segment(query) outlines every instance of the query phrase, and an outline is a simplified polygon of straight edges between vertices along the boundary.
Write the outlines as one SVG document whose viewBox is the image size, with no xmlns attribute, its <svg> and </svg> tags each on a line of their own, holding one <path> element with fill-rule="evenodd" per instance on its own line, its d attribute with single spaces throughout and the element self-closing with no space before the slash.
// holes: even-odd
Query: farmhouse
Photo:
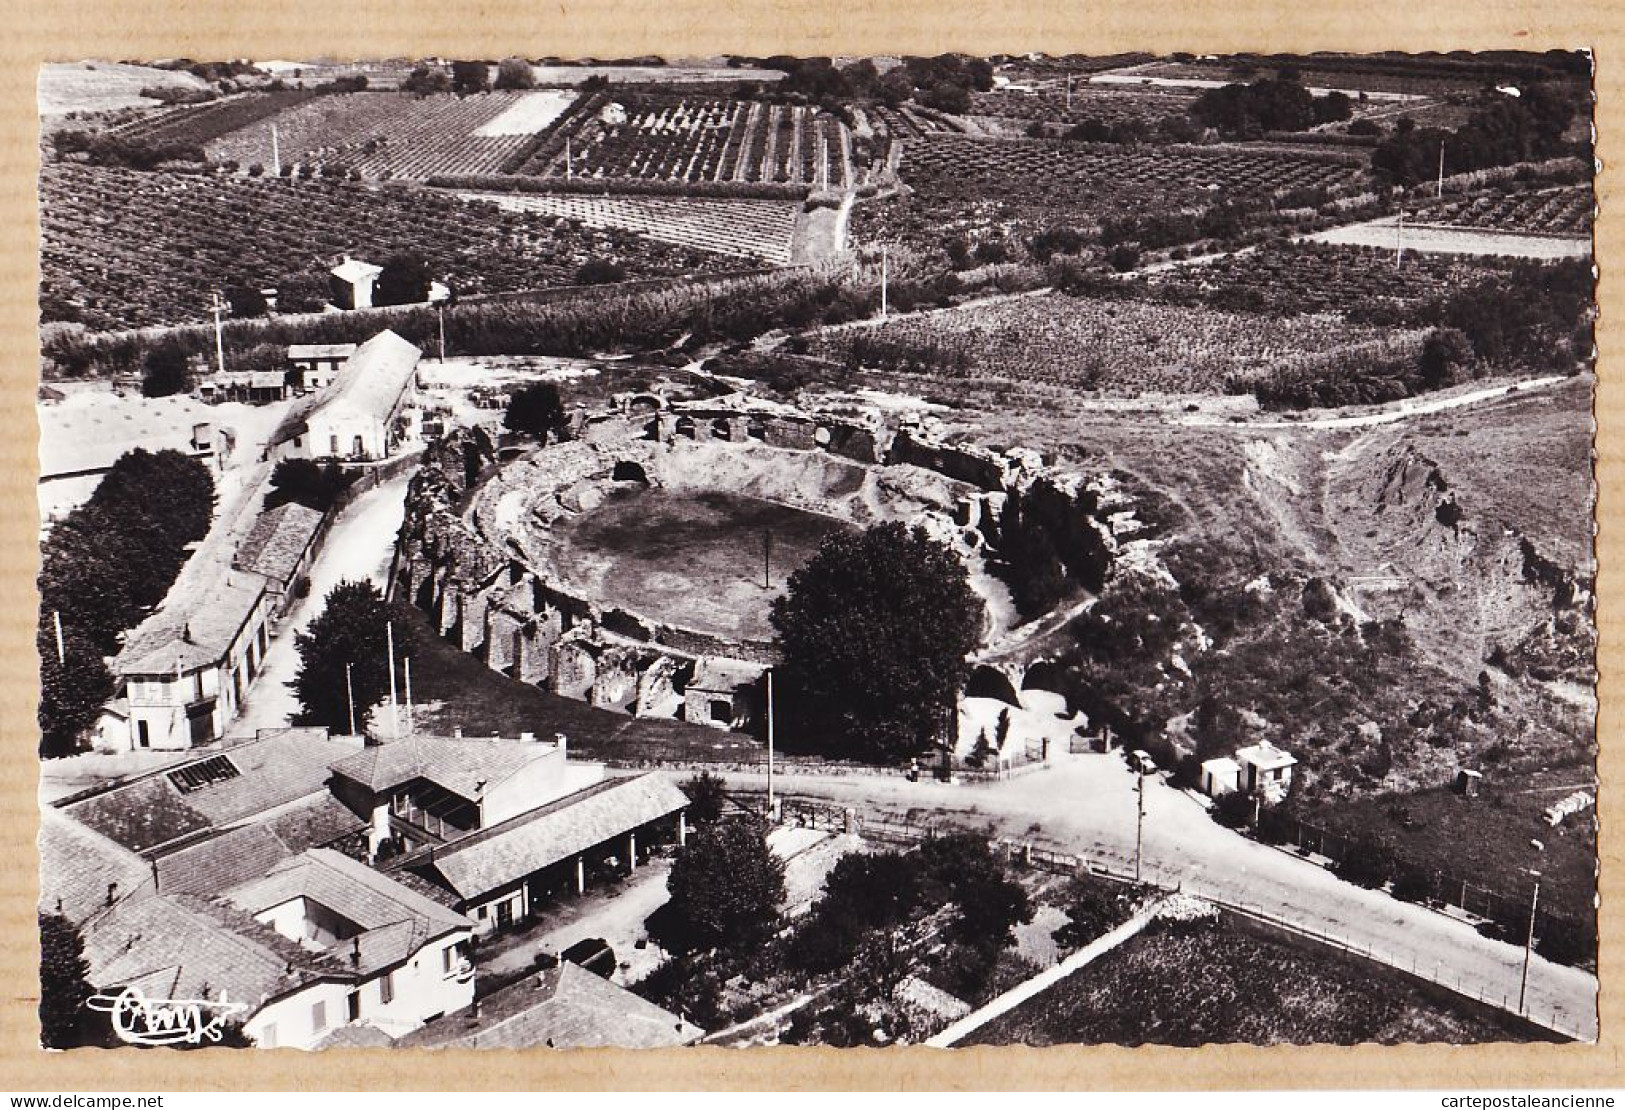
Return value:
<svg viewBox="0 0 1625 1110">
<path fill-rule="evenodd" d="M 407 409 L 415 397 L 416 372 L 421 350 L 387 328 L 356 349 L 330 385 L 315 395 L 301 413 L 292 416 L 274 433 L 268 453 L 275 458 L 335 458 L 356 461 L 381 460 L 392 453 L 407 432 Z"/>
<path fill-rule="evenodd" d="M 295 344 L 288 347 L 286 356 L 289 372 L 293 374 L 301 392 L 315 392 L 325 388 L 332 383 L 340 368 L 356 351 L 358 345 L 351 343 L 335 344 Z"/>
<path fill-rule="evenodd" d="M 345 310 L 361 309 L 374 307 L 373 297 L 375 284 L 382 271 L 381 267 L 359 260 L 352 259 L 346 255 L 341 263 L 331 269 L 329 283 L 334 307 Z"/>
<path fill-rule="evenodd" d="M 129 729 L 121 744 L 132 749 L 183 749 L 218 740 L 236 715 L 269 647 L 267 623 L 273 604 L 264 579 L 255 574 L 228 572 L 208 589 L 173 590 L 162 607 L 132 632 L 112 668 L 123 684 Z"/>
</svg>

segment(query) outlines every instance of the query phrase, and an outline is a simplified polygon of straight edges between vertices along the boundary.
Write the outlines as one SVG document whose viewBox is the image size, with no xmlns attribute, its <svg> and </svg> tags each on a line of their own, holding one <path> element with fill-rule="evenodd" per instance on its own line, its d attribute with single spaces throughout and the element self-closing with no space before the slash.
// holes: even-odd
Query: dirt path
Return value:
<svg viewBox="0 0 1625 1110">
<path fill-rule="evenodd" d="M 1550 388 L 1570 380 L 1566 375 L 1554 375 L 1483 388 L 1447 397 L 1408 398 L 1376 411 L 1362 414 L 1301 420 L 1249 421 L 1240 424 L 1198 415 L 1181 422 L 1187 426 L 1202 427 L 1227 427 L 1243 431 L 1257 429 L 1319 430 L 1369 427 L 1478 404 L 1502 398 L 1513 393 L 1528 393 Z"/>
</svg>

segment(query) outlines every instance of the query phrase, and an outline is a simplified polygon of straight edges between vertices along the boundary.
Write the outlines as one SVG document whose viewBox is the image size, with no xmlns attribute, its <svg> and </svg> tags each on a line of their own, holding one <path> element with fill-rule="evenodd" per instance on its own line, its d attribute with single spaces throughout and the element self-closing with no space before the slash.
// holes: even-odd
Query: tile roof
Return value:
<svg viewBox="0 0 1625 1110">
<path fill-rule="evenodd" d="M 466 902 L 688 806 L 688 799 L 678 787 L 658 771 L 637 776 L 610 779 L 432 851 L 432 858 L 406 857 L 406 866 L 430 866 Z"/>
<path fill-rule="evenodd" d="M 265 591 L 265 582 L 256 576 L 227 574 L 207 591 L 172 591 L 161 607 L 131 633 L 114 664 L 116 674 L 170 676 L 180 669 L 190 670 L 218 663 L 226 656 L 252 616 Z"/>
<path fill-rule="evenodd" d="M 213 896 L 266 873 L 270 868 L 294 854 L 272 830 L 260 825 L 245 825 L 160 857 L 154 861 L 158 874 L 158 890 L 164 894 L 187 893 Z"/>
<path fill-rule="evenodd" d="M 317 409 L 323 412 L 346 410 L 382 421 L 388 417 L 410 382 L 422 353 L 420 349 L 392 331 L 386 329 L 361 345 L 339 370 L 332 383 L 316 395 Z"/>
<path fill-rule="evenodd" d="M 289 584 L 322 524 L 325 515 L 306 506 L 290 502 L 260 514 L 254 525 L 238 546 L 233 564 L 241 569 L 254 572 L 284 586 Z"/>
<path fill-rule="evenodd" d="M 91 983 L 102 991 L 134 984 L 149 998 L 228 998 L 247 1004 L 253 1012 L 269 999 L 318 979 L 350 978 L 344 968 L 327 957 L 306 950 L 246 916 L 194 895 L 160 895 L 119 905 L 84 929 L 85 953 Z"/>
<path fill-rule="evenodd" d="M 108 906 L 110 887 L 115 901 L 151 887 L 151 869 L 147 862 L 120 844 L 51 807 L 42 807 L 38 845 L 40 854 L 41 910 L 51 913 L 59 912 L 77 924 Z"/>
<path fill-rule="evenodd" d="M 138 853 L 191 833 L 242 822 L 312 795 L 326 794 L 330 764 L 338 753 L 356 750 L 359 741 L 330 737 L 323 728 L 287 728 L 264 733 L 252 740 L 200 749 L 196 760 L 168 767 L 66 806 L 65 812 Z M 168 776 L 175 772 L 221 755 L 227 756 L 239 771 L 238 776 L 182 794 Z"/>
<path fill-rule="evenodd" d="M 364 832 L 368 827 L 368 822 L 352 812 L 330 794 L 324 794 L 294 808 L 286 809 L 262 820 L 261 824 L 273 832 L 295 854 L 314 847 L 327 847 L 342 838 Z"/>
<path fill-rule="evenodd" d="M 314 1045 L 315 1050 L 323 1050 L 331 1048 L 367 1048 L 388 1047 L 395 1043 L 391 1037 L 374 1025 L 361 1022 L 341 1026 L 325 1036 Z"/>
<path fill-rule="evenodd" d="M 470 928 L 472 924 L 466 917 L 408 888 L 384 874 L 331 849 L 312 849 L 274 866 L 263 878 L 251 881 L 225 893 L 227 900 L 252 915 L 299 897 L 309 898 L 369 931 L 404 922 L 421 923 L 425 940 L 452 930 Z"/>
<path fill-rule="evenodd" d="M 395 1042 L 398 1047 L 439 1048 L 520 1048 L 551 1047 L 561 1049 L 608 1047 L 639 1048 L 671 1047 L 694 1043 L 704 1031 L 658 1006 L 568 961 L 482 998 L 477 1015 L 472 1008 L 427 1024 Z"/>
<path fill-rule="evenodd" d="M 556 754 L 557 746 L 550 742 L 495 739 L 457 738 L 414 735 L 371 746 L 331 765 L 334 772 L 379 793 L 421 777 L 472 801 L 480 798 L 482 782 L 486 788 L 503 781 L 535 761 Z"/>
<path fill-rule="evenodd" d="M 79 399 L 42 409 L 39 414 L 40 428 L 39 454 L 42 479 L 109 468 L 126 453 L 140 447 L 155 452 L 169 448 L 191 456 L 201 453 L 193 445 L 194 427 L 202 423 L 214 428 L 220 417 L 218 410 L 198 400 L 181 395 L 158 399 L 125 399 L 102 394 L 94 398 L 95 404 Z"/>
</svg>

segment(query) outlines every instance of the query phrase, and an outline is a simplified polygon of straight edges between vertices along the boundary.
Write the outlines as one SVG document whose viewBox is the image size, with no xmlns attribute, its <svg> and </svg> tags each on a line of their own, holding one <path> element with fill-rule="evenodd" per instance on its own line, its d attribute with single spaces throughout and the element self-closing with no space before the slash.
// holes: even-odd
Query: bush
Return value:
<svg viewBox="0 0 1625 1110">
<path fill-rule="evenodd" d="M 1390 851 L 1380 842 L 1370 837 L 1361 837 L 1352 842 L 1344 856 L 1334 868 L 1335 873 L 1344 880 L 1369 889 L 1378 889 L 1393 875 L 1394 865 Z"/>
<path fill-rule="evenodd" d="M 1407 866 L 1400 869 L 1393 879 L 1392 893 L 1395 898 L 1406 902 L 1419 903 L 1426 901 L 1432 896 L 1432 883 L 1427 873 L 1416 868 Z"/>
<path fill-rule="evenodd" d="M 1238 829 L 1246 827 L 1252 820 L 1255 807 L 1255 802 L 1251 795 L 1241 791 L 1234 791 L 1220 795 L 1215 799 L 1211 814 L 1216 822 L 1228 828 Z"/>
</svg>

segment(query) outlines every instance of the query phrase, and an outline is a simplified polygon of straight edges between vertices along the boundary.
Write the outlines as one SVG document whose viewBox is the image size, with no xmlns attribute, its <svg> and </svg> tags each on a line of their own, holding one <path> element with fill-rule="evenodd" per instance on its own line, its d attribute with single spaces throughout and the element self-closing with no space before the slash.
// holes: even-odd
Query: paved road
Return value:
<svg viewBox="0 0 1625 1110">
<path fill-rule="evenodd" d="M 231 736 L 252 735 L 258 730 L 285 727 L 299 708 L 290 685 L 299 667 L 294 634 L 303 629 L 322 611 L 326 594 L 340 581 L 367 578 L 383 587 L 387 575 L 397 533 L 404 518 L 404 497 L 411 474 L 404 474 L 360 495 L 332 524 L 321 553 L 310 571 L 311 588 L 308 596 L 284 618 L 267 653 L 265 665 L 249 690 L 247 706 L 229 729 Z"/>
<path fill-rule="evenodd" d="M 1146 878 L 1196 894 L 1240 904 L 1372 953 L 1392 965 L 1412 968 L 1478 997 L 1516 1006 L 1524 951 L 1520 947 L 1483 938 L 1467 923 L 1340 881 L 1322 868 L 1216 825 L 1198 800 L 1155 779 L 1146 780 L 1143 864 Z M 1051 770 L 988 785 L 960 786 L 887 777 L 782 775 L 776 787 L 783 794 L 821 797 L 852 805 L 956 814 L 972 825 L 1132 868 L 1135 837 L 1135 801 L 1132 774 L 1117 755 L 1060 756 Z M 1528 1010 L 1541 1021 L 1594 1040 L 1597 1028 L 1595 976 L 1535 958 L 1529 971 Z M 730 773 L 726 777 L 735 788 L 765 788 L 763 775 Z"/>
</svg>

